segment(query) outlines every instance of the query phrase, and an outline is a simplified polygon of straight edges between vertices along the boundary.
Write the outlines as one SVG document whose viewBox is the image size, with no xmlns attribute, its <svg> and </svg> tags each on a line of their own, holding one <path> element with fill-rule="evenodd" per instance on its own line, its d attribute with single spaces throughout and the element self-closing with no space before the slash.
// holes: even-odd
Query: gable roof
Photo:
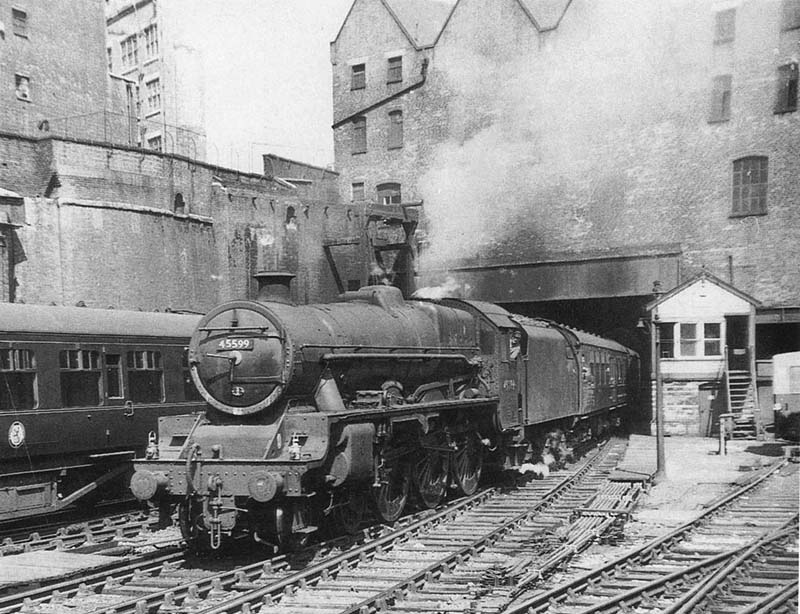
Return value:
<svg viewBox="0 0 800 614">
<path fill-rule="evenodd" d="M 572 0 L 517 0 L 534 23 L 539 32 L 555 29 L 559 24 L 563 16 L 566 12 Z"/>
<path fill-rule="evenodd" d="M 753 305 L 757 306 L 761 304 L 758 300 L 747 294 L 739 290 L 733 286 L 708 272 L 704 270 L 703 271 L 650 302 L 645 307 L 646 311 L 651 311 L 657 306 L 667 300 L 680 293 L 690 286 L 700 281 L 707 281 L 714 284 L 732 294 Z"/>
<path fill-rule="evenodd" d="M 377 0 L 383 5 L 402 31 L 411 44 L 418 49 L 433 45 L 458 0 Z M 343 21 L 334 39 L 334 44 L 338 39 L 356 4 L 360 0 L 354 0 Z"/>
<path fill-rule="evenodd" d="M 417 47 L 424 47 L 432 45 L 438 36 L 457 0 L 383 0 L 398 21 Z"/>
</svg>

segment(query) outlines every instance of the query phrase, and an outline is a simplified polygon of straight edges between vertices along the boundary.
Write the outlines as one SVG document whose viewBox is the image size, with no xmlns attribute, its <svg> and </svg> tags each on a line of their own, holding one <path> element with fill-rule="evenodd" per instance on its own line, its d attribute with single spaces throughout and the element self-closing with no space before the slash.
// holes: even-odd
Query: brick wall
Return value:
<svg viewBox="0 0 800 614">
<path fill-rule="evenodd" d="M 294 162 L 289 168 L 299 181 L 296 185 L 262 175 L 240 173 L 175 156 L 92 143 L 49 138 L 36 141 L 18 136 L 0 134 L 0 185 L 24 197 L 24 213 L 10 232 L 17 248 L 13 268 L 16 300 L 32 303 L 73 305 L 81 301 L 90 306 L 152 310 L 189 309 L 204 311 L 221 301 L 255 295 L 255 286 L 250 277 L 261 269 L 285 269 L 298 275 L 293 292 L 298 303 L 332 300 L 339 293 L 322 247 L 325 241 L 355 230 L 345 208 L 335 200 L 336 173 Z M 348 278 L 347 261 L 339 260 L 340 273 Z M 176 207 L 176 195 L 180 194 L 184 207 Z"/>
</svg>

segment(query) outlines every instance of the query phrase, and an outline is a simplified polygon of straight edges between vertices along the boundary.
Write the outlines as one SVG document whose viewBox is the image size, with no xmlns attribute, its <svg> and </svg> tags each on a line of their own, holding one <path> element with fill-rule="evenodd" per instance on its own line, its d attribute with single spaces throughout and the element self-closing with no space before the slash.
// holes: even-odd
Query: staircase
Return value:
<svg viewBox="0 0 800 614">
<path fill-rule="evenodd" d="M 745 370 L 726 370 L 726 378 L 728 406 L 728 412 L 734 414 L 731 438 L 736 439 L 757 439 L 760 433 L 761 425 L 756 417 L 755 404 L 755 385 L 751 373 Z"/>
</svg>

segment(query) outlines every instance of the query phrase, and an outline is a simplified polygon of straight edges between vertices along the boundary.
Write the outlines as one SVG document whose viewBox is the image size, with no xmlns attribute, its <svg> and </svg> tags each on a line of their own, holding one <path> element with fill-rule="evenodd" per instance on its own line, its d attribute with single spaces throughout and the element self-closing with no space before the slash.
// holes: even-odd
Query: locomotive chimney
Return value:
<svg viewBox="0 0 800 614">
<path fill-rule="evenodd" d="M 285 271 L 262 271 L 257 273 L 253 276 L 258 285 L 257 296 L 257 301 L 279 302 L 288 304 L 292 303 L 290 296 L 291 281 L 296 275 Z"/>
</svg>

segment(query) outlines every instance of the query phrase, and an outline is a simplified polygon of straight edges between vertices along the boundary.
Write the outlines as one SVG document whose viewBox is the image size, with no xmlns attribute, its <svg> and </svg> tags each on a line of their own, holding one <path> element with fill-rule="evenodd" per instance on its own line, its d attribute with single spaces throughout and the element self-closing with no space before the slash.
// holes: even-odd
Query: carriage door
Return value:
<svg viewBox="0 0 800 614">
<path fill-rule="evenodd" d="M 525 354 L 524 339 L 522 332 L 516 329 L 501 329 L 500 339 L 501 343 L 501 360 L 499 368 L 499 391 L 500 423 L 502 428 L 509 428 L 521 424 L 524 410 L 523 399 L 524 386 L 519 378 L 523 370 L 520 366 Z"/>
</svg>

